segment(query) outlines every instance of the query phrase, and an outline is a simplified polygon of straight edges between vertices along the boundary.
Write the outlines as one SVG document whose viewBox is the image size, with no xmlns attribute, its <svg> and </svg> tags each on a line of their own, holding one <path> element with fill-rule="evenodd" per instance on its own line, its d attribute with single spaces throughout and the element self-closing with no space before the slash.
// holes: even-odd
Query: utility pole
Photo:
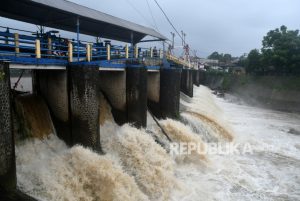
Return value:
<svg viewBox="0 0 300 201">
<path fill-rule="evenodd" d="M 174 43 L 175 33 L 171 32 L 172 38 L 172 49 L 174 49 Z"/>
<path fill-rule="evenodd" d="M 193 50 L 194 57 L 196 58 L 197 56 L 197 50 Z"/>
<path fill-rule="evenodd" d="M 182 46 L 185 46 L 186 42 L 185 40 L 186 36 L 186 32 L 185 34 L 182 30 L 181 32 L 182 36 Z"/>
</svg>

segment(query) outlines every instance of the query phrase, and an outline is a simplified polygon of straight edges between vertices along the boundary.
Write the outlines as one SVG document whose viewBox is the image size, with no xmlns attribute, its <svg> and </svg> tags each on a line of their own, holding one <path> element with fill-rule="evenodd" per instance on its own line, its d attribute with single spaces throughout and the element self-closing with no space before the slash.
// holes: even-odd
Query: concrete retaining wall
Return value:
<svg viewBox="0 0 300 201">
<path fill-rule="evenodd" d="M 206 73 L 205 78 L 206 76 L 205 83 L 206 85 L 213 89 L 221 90 L 233 95 L 237 98 L 251 105 L 286 111 L 300 112 L 300 77 L 294 76 L 262 76 L 244 75 L 222 74 Z"/>
</svg>

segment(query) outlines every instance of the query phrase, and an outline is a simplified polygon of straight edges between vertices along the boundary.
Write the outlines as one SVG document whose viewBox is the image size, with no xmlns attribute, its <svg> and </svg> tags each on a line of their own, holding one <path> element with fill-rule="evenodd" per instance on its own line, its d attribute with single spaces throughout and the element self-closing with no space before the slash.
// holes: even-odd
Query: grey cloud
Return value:
<svg viewBox="0 0 300 201">
<path fill-rule="evenodd" d="M 263 36 L 271 29 L 277 28 L 283 24 L 290 29 L 300 29 L 299 18 L 300 20 L 300 0 L 157 0 L 161 5 L 179 31 L 184 30 L 187 34 L 187 40 L 192 48 L 197 50 L 200 56 L 206 56 L 214 51 L 225 52 L 238 56 L 254 48 L 260 48 Z M 112 15 L 126 19 L 139 24 L 152 27 L 154 23 L 148 9 L 146 0 L 72 0 L 73 2 L 93 8 Z M 153 0 L 148 0 L 155 18 L 156 23 L 161 33 L 170 38 L 170 31 L 174 32 L 160 11 L 155 4 Z M 1 18 L 1 25 L 5 25 L 8 21 Z M 20 25 L 20 23 L 16 23 L 17 26 L 25 27 L 29 25 Z M 180 44 L 178 35 L 175 43 Z M 132 6 L 132 5 L 141 12 L 139 14 Z M 13 27 L 13 22 L 9 24 Z"/>
</svg>

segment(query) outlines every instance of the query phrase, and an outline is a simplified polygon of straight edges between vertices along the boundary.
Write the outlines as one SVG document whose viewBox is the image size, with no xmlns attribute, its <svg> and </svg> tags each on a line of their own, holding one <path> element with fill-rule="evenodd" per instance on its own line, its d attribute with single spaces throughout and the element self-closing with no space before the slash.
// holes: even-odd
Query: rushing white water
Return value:
<svg viewBox="0 0 300 201">
<path fill-rule="evenodd" d="M 37 139 L 29 140 L 18 146 L 16 150 L 17 160 L 17 169 L 18 187 L 23 191 L 41 200 L 73 200 L 78 201 L 85 200 L 89 201 L 96 200 L 136 200 L 136 201 L 148 199 L 140 190 L 132 177 L 124 172 L 116 159 L 112 155 L 101 156 L 91 151 L 80 146 L 69 148 L 60 140 L 55 135 L 50 135 L 49 138 L 42 141 Z"/>
<path fill-rule="evenodd" d="M 16 146 L 18 186 L 24 191 L 41 200 L 177 200 L 293 200 L 300 200 L 300 134 L 300 115 L 267 110 L 228 102 L 213 96 L 210 90 L 202 86 L 194 88 L 194 98 L 189 98 L 182 95 L 182 103 L 181 122 L 168 119 L 159 121 L 161 125 L 173 142 L 192 142 L 206 145 L 213 142 L 227 143 L 238 146 L 237 150 L 242 151 L 245 144 L 251 148 L 251 152 L 239 154 L 235 152 L 230 154 L 218 153 L 201 154 L 193 153 L 189 156 L 172 157 L 166 150 L 154 141 L 161 142 L 167 150 L 168 142 L 149 114 L 147 130 L 135 128 L 129 125 L 119 126 L 113 121 L 108 104 L 102 99 L 100 122 L 101 143 L 106 154 L 102 156 L 80 146 L 69 148 L 60 140 L 56 136 L 52 135 L 42 141 L 37 139 L 30 139 Z"/>
<path fill-rule="evenodd" d="M 180 180 L 187 186 L 187 191 L 186 195 L 180 197 L 180 194 L 174 193 L 173 196 L 174 200 L 300 200 L 300 135 L 291 134 L 290 131 L 300 131 L 300 115 L 262 109 L 228 102 L 222 99 L 214 97 L 213 101 L 224 110 L 223 115 L 229 122 L 235 132 L 235 138 L 232 143 L 240 144 L 239 151 L 246 144 L 250 145 L 253 151 L 252 153 L 240 154 L 235 153 L 227 155 L 219 154 L 208 155 L 211 162 L 207 168 L 200 167 L 193 164 L 181 164 L 176 166 L 176 176 Z M 195 87 L 195 99 L 192 101 L 193 109 L 197 110 L 197 98 L 206 98 L 200 95 L 203 91 L 199 88 Z"/>
<path fill-rule="evenodd" d="M 142 130 L 139 130 L 128 125 L 120 127 L 108 121 L 101 129 L 101 143 L 105 152 L 112 154 L 117 157 L 119 157 L 124 170 L 130 175 L 134 177 L 141 190 L 152 200 L 169 200 L 171 190 L 176 186 L 176 181 L 174 175 L 174 163 L 170 157 L 163 148 L 154 141 L 149 134 Z M 111 130 L 114 126 L 115 130 Z"/>
</svg>

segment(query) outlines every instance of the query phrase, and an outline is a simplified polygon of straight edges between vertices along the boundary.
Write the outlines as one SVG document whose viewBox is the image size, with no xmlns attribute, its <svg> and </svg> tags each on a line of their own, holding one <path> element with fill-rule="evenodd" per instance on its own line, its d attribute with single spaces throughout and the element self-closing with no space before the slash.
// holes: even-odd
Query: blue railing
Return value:
<svg viewBox="0 0 300 201">
<path fill-rule="evenodd" d="M 144 63 L 149 66 L 159 66 L 162 62 L 162 52 L 154 49 L 133 47 L 133 48 L 128 46 L 112 45 L 109 43 L 95 43 L 80 41 L 79 46 L 76 40 L 59 37 L 49 32 L 42 34 L 17 29 L 7 28 L 6 31 L 0 29 L 0 59 L 5 59 L 13 61 L 11 62 L 30 63 L 45 63 L 50 62 L 60 64 L 65 64 L 69 62 L 90 62 L 105 61 L 108 63 L 116 63 L 118 64 L 127 62 L 126 60 L 134 59 Z"/>
</svg>

